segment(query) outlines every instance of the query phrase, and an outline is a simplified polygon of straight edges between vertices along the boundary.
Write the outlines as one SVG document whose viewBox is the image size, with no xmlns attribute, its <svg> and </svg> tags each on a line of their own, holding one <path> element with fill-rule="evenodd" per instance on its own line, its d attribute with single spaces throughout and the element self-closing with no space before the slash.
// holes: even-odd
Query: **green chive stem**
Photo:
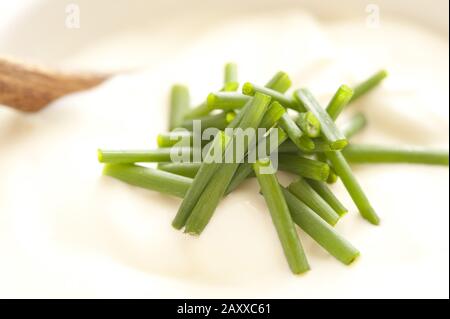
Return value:
<svg viewBox="0 0 450 319">
<path fill-rule="evenodd" d="M 293 173 L 299 176 L 321 181 L 327 181 L 330 171 L 329 164 L 307 158 L 293 154 L 283 153 L 279 155 L 278 161 L 279 169 Z"/>
<path fill-rule="evenodd" d="M 252 163 L 248 162 L 241 163 L 239 167 L 235 173 L 226 191 L 226 195 L 230 193 L 238 187 L 253 171 L 253 167 Z M 282 129 L 275 127 L 271 130 L 278 130 L 278 139 L 276 145 L 271 145 L 269 135 L 264 137 L 266 145 L 266 156 L 271 154 L 278 149 L 279 145 L 281 145 L 287 138 L 287 136 Z M 257 152 L 257 150 L 262 144 L 262 139 L 258 141 L 256 149 L 251 150 L 251 152 Z M 254 154 L 253 158 L 258 159 L 258 154 Z M 272 103 L 278 103 L 277 101 Z"/>
<path fill-rule="evenodd" d="M 104 150 L 100 149 L 97 151 L 98 159 L 99 163 L 109 163 L 120 164 L 146 162 L 170 162 L 173 154 L 182 154 L 191 158 L 193 154 L 193 149 L 189 147 L 179 147 L 177 148 L 164 148 L 153 150 L 129 150 L 125 151 L 121 150 Z"/>
<path fill-rule="evenodd" d="M 280 119 L 278 125 L 289 137 L 299 149 L 304 150 L 314 150 L 314 145 L 313 141 L 304 135 L 302 131 L 291 118 L 287 112 L 284 113 Z M 278 92 L 282 94 L 286 92 L 291 86 L 291 81 L 289 77 L 285 72 L 279 71 L 273 76 L 265 86 L 267 88 Z M 280 103 L 276 101 L 272 103 Z"/>
<path fill-rule="evenodd" d="M 157 168 L 164 171 L 183 176 L 191 178 L 195 177 L 201 165 L 201 163 L 180 163 L 175 162 L 171 163 L 159 163 Z"/>
<path fill-rule="evenodd" d="M 217 206 L 224 195 L 240 163 L 236 160 L 235 162 L 222 164 L 217 171 L 213 178 L 208 184 L 201 195 L 191 214 L 186 223 L 185 232 L 194 235 L 200 235 L 209 222 Z M 257 129 L 269 105 L 271 98 L 266 95 L 257 93 L 254 97 L 250 105 L 244 109 L 245 111 L 239 124 L 239 128 L 244 130 L 248 128 Z M 225 151 L 226 152 L 234 147 L 235 135 Z M 244 143 L 244 148 L 248 147 L 248 143 Z M 243 150 L 246 154 L 246 149 Z"/>
<path fill-rule="evenodd" d="M 215 92 L 209 94 L 207 98 L 207 105 L 210 110 L 219 109 L 226 111 L 231 111 L 236 109 L 240 109 L 245 106 L 245 105 L 251 98 L 248 96 L 240 93 L 234 92 Z"/>
<path fill-rule="evenodd" d="M 294 92 L 294 96 L 307 110 L 313 113 L 320 123 L 321 127 L 321 133 L 324 138 L 330 145 L 333 150 L 339 150 L 344 148 L 348 143 L 345 137 L 338 129 L 335 124 L 333 120 L 328 114 L 320 105 L 308 89 L 300 89 Z"/>
<path fill-rule="evenodd" d="M 299 111 L 299 104 L 293 99 L 289 97 L 284 94 L 272 89 L 265 87 L 255 85 L 248 82 L 243 85 L 242 93 L 246 95 L 253 96 L 258 92 L 267 95 L 271 97 L 273 101 L 277 101 L 286 108 L 290 108 Z"/>
<path fill-rule="evenodd" d="M 361 113 L 359 113 L 355 115 L 349 120 L 340 127 L 341 132 L 345 135 L 347 139 L 350 139 L 364 129 L 367 125 L 367 120 L 365 116 Z"/>
<path fill-rule="evenodd" d="M 226 63 L 224 69 L 224 86 L 223 91 L 228 91 L 228 92 L 237 90 L 239 86 L 238 79 L 238 68 L 236 63 Z"/>
<path fill-rule="evenodd" d="M 275 227 L 287 260 L 291 270 L 294 274 L 302 274 L 310 269 L 308 262 L 299 238 L 287 204 L 275 174 L 262 173 L 261 170 L 270 166 L 271 164 L 269 160 L 259 160 L 254 165 L 254 170 L 270 213 L 273 223 Z"/>
<path fill-rule="evenodd" d="M 313 113 L 308 111 L 309 112 L 305 112 L 299 113 L 299 114 L 296 120 L 296 122 L 300 128 L 308 137 L 312 138 L 319 137 L 321 133 L 321 127 L 320 123 Z"/>
<path fill-rule="evenodd" d="M 352 198 L 355 204 L 358 208 L 361 215 L 370 222 L 375 225 L 379 225 L 380 220 L 365 194 L 360 185 L 354 176 L 350 167 L 344 156 L 338 151 L 336 152 L 327 152 L 325 153 L 332 166 L 342 181 L 347 190 L 349 194 Z"/>
<path fill-rule="evenodd" d="M 335 121 L 344 108 L 345 108 L 350 101 L 353 95 L 353 90 L 349 87 L 346 85 L 341 85 L 338 89 L 329 103 L 326 109 L 326 111 L 333 120 L 334 121 Z"/>
<path fill-rule="evenodd" d="M 339 200 L 334 194 L 325 182 L 318 181 L 310 179 L 306 179 L 307 183 L 316 191 L 316 193 L 320 195 L 337 214 L 342 217 L 343 216 L 348 212 L 348 210 Z"/>
<path fill-rule="evenodd" d="M 351 102 L 353 102 L 359 98 L 375 88 L 377 86 L 388 76 L 388 72 L 385 70 L 381 70 L 376 73 L 367 79 L 356 86 L 353 90 L 353 96 L 351 100 Z"/>
<path fill-rule="evenodd" d="M 283 94 L 290 88 L 292 83 L 288 74 L 282 71 L 278 71 L 269 81 L 265 86 L 266 87 Z"/>
<path fill-rule="evenodd" d="M 323 219 L 328 223 L 333 226 L 337 223 L 340 217 L 316 191 L 303 179 L 299 178 L 298 180 L 290 184 L 288 188 L 289 191 L 300 199 Z"/>
<path fill-rule="evenodd" d="M 207 101 L 204 101 L 196 107 L 190 109 L 185 113 L 184 118 L 184 122 L 188 120 L 196 119 L 202 117 L 207 116 L 211 111 L 206 102 Z"/>
<path fill-rule="evenodd" d="M 418 147 L 398 147 L 382 146 L 362 144 L 351 144 L 342 152 L 349 163 L 369 163 L 373 164 L 380 163 L 394 163 L 417 164 L 423 164 L 449 166 L 449 154 L 448 150 L 437 150 Z"/>
<path fill-rule="evenodd" d="M 260 124 L 260 128 L 264 128 L 267 130 L 269 129 L 278 123 L 282 116 L 286 113 L 286 109 L 279 103 L 275 101 L 270 104 L 270 105 L 262 120 Z"/>
<path fill-rule="evenodd" d="M 183 198 L 191 185 L 192 179 L 185 177 L 151 168 L 144 167 L 132 164 L 106 164 L 103 170 L 103 174 L 117 179 L 132 185 L 151 190 Z"/>
<path fill-rule="evenodd" d="M 315 213 L 305 204 L 285 188 L 282 188 L 284 196 L 294 222 L 321 246 L 338 260 L 347 265 L 348 265 L 355 261 L 360 254 L 358 250 L 349 242 L 335 231 L 336 230 L 327 223 Z"/>
<path fill-rule="evenodd" d="M 158 147 L 164 148 L 171 147 L 181 142 L 182 142 L 183 146 L 192 146 L 193 138 L 193 132 L 189 131 L 171 131 L 173 132 L 160 133 L 157 137 L 157 143 Z"/>
<path fill-rule="evenodd" d="M 336 183 L 339 177 L 338 176 L 332 167 L 330 167 L 330 173 L 326 182 L 329 184 L 333 184 Z"/>
<path fill-rule="evenodd" d="M 206 186 L 207 185 L 222 162 L 223 152 L 229 141 L 229 137 L 222 132 L 219 131 L 214 139 L 205 159 L 202 163 L 193 181 L 191 186 L 185 196 L 172 223 L 172 226 L 177 229 L 184 227 L 187 220 Z M 220 154 L 214 154 L 219 150 Z M 218 157 L 219 161 L 213 160 Z"/>
<path fill-rule="evenodd" d="M 294 120 L 290 117 L 288 113 L 285 113 L 281 118 L 278 124 L 280 128 L 284 130 L 292 141 L 297 146 L 299 150 L 306 151 L 310 151 L 314 150 L 315 146 L 314 142 L 306 135 L 303 132 L 297 125 Z"/>
<path fill-rule="evenodd" d="M 171 90 L 170 97 L 169 123 L 169 131 L 179 127 L 183 121 L 185 114 L 189 111 L 190 105 L 190 101 L 189 90 L 186 86 L 180 85 L 174 85 Z"/>
<path fill-rule="evenodd" d="M 237 113 L 231 112 L 222 112 L 220 113 L 206 116 L 191 120 L 184 120 L 180 127 L 192 131 L 193 129 L 193 120 L 197 120 L 201 121 L 201 127 L 202 131 L 208 128 L 216 128 L 219 130 L 224 130 L 228 125 L 235 117 Z"/>
</svg>

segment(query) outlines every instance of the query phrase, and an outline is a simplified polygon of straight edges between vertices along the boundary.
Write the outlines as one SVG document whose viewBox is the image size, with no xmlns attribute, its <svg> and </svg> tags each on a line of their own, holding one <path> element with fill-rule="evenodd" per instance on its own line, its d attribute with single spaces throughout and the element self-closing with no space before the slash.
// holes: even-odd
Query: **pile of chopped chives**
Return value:
<svg viewBox="0 0 450 319">
<path fill-rule="evenodd" d="M 386 71 L 379 71 L 352 89 L 347 85 L 340 85 L 325 109 L 321 106 L 312 93 L 306 88 L 295 89 L 292 94 L 285 93 L 291 88 L 291 80 L 286 73 L 279 71 L 263 86 L 246 82 L 240 93 L 236 64 L 229 63 L 225 65 L 224 83 L 221 90 L 208 94 L 200 105 L 191 108 L 189 89 L 184 85 L 174 85 L 171 91 L 168 131 L 157 135 L 158 150 L 98 150 L 98 160 L 105 165 L 104 174 L 136 186 L 182 198 L 181 204 L 172 224 L 174 228 L 199 236 L 210 221 L 221 199 L 236 189 L 245 179 L 256 177 L 267 205 L 290 269 L 295 274 L 305 273 L 310 267 L 295 227 L 300 227 L 322 247 L 338 260 L 347 265 L 352 263 L 359 255 L 359 251 L 335 231 L 334 227 L 348 211 L 334 194 L 329 184 L 341 180 L 362 216 L 372 224 L 378 225 L 380 220 L 363 189 L 351 169 L 350 163 L 405 163 L 449 166 L 449 152 L 415 147 L 392 147 L 375 145 L 355 144 L 348 141 L 366 127 L 368 121 L 362 113 L 357 114 L 340 128 L 334 122 L 347 105 L 373 90 L 387 75 Z M 248 138 L 248 142 L 243 149 L 244 157 L 238 158 L 233 152 L 238 136 L 226 129 L 259 129 L 269 130 L 264 135 L 256 134 Z M 295 174 L 298 178 L 286 187 L 279 184 L 274 164 L 267 155 L 278 151 L 278 169 Z M 195 143 L 193 120 L 200 120 L 202 132 L 213 130 L 210 141 Z M 224 159 L 232 153 L 233 162 L 214 161 L 214 157 Z M 183 154 L 182 161 L 172 162 L 173 154 Z M 135 163 L 157 163 L 156 168 L 141 166 Z M 266 156 L 262 158 L 257 151 L 261 147 L 266 147 Z M 277 133 L 275 143 L 268 143 L 273 132 Z M 200 158 L 195 158 L 196 151 L 200 151 Z M 261 173 L 268 168 L 269 172 Z"/>
</svg>

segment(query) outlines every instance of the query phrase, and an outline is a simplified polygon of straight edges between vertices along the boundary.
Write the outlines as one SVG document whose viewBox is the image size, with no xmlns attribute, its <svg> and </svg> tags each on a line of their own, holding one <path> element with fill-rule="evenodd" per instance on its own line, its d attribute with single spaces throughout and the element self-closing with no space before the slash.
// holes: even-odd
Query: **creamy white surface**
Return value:
<svg viewBox="0 0 450 319">
<path fill-rule="evenodd" d="M 351 267 L 343 266 L 300 230 L 300 235 L 312 268 L 308 274 L 298 277 L 291 274 L 287 265 L 268 212 L 255 181 L 250 181 L 222 201 L 205 233 L 199 238 L 192 238 L 172 229 L 170 224 L 181 200 L 131 186 L 101 175 L 101 165 L 96 162 L 96 149 L 154 147 L 157 133 L 165 130 L 168 90 L 175 81 L 190 85 L 194 101 L 199 101 L 209 91 L 221 87 L 221 69 L 224 61 L 237 61 L 241 80 L 263 83 L 278 69 L 287 71 L 297 86 L 308 86 L 325 103 L 339 84 L 353 84 L 380 68 L 387 68 L 391 75 L 378 90 L 351 108 L 368 114 L 370 127 L 356 140 L 377 143 L 448 147 L 448 41 L 412 25 L 384 21 L 379 29 L 368 29 L 362 20 L 323 25 L 304 13 L 286 13 L 231 22 L 218 29 L 206 30 L 176 55 L 153 57 L 159 61 L 146 71 L 119 76 L 94 90 L 66 97 L 39 114 L 26 116 L 0 108 L 0 255 L 0 296 L 83 297 L 448 297 L 449 246 L 448 194 L 449 182 L 448 168 L 398 165 L 359 166 L 354 169 L 383 222 L 377 228 L 362 220 L 341 184 L 333 187 L 351 211 L 335 228 L 361 251 L 361 258 Z M 95 50 L 106 51 L 120 47 L 124 37 L 120 36 L 68 60 L 67 64 L 88 67 L 96 64 Z M 280 173 L 282 181 L 287 182 L 292 178 Z M 127 39 L 140 39 L 139 33 Z"/>
</svg>

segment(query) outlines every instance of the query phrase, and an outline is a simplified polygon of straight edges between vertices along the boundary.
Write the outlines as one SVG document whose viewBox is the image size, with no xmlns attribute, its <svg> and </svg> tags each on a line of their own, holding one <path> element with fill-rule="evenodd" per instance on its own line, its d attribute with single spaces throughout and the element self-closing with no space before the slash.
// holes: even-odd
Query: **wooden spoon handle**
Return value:
<svg viewBox="0 0 450 319">
<path fill-rule="evenodd" d="M 92 88 L 105 80 L 110 76 L 94 74 L 90 75 L 86 74 L 66 74 L 44 69 L 45 68 L 28 65 L 6 59 L 0 58 L 0 103 L 25 112 L 35 112 L 40 110 L 56 99 L 67 94 Z"/>
</svg>

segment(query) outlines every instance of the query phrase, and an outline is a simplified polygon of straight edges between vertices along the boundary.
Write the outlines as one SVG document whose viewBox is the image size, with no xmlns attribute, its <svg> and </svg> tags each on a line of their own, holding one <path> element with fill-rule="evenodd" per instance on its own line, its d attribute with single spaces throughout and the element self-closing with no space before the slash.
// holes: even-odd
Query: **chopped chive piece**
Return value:
<svg viewBox="0 0 450 319">
<path fill-rule="evenodd" d="M 312 154 L 314 153 L 319 154 L 328 151 L 332 151 L 331 146 L 326 142 L 319 138 L 312 140 L 315 145 L 314 149 L 310 151 L 304 149 L 299 152 L 299 148 L 290 140 L 285 141 L 281 146 L 280 144 L 279 151 L 281 153 L 293 153 L 308 154 Z"/>
<path fill-rule="evenodd" d="M 204 102 L 194 108 L 192 108 L 185 113 L 184 118 L 184 123 L 186 120 L 190 120 L 195 119 L 201 117 L 207 116 L 211 111 L 206 102 L 205 100 Z"/>
<path fill-rule="evenodd" d="M 201 165 L 201 163 L 178 163 L 174 162 L 176 163 L 159 163 L 158 165 L 158 169 L 178 175 L 185 176 L 185 177 L 194 178 L 198 171 Z"/>
<path fill-rule="evenodd" d="M 332 167 L 330 167 L 330 172 L 327 180 L 325 181 L 329 184 L 333 184 L 337 182 L 338 178 L 338 177 L 336 173 Z M 320 153 L 316 153 L 315 156 L 317 160 L 326 163 L 328 163 L 328 161 L 327 157 L 324 152 L 318 152 Z"/>
<path fill-rule="evenodd" d="M 290 153 L 297 154 L 299 151 L 298 147 L 290 140 L 289 139 L 285 141 L 278 147 L 278 152 L 281 153 Z"/>
<path fill-rule="evenodd" d="M 227 195 L 229 194 L 237 188 L 253 171 L 252 163 L 245 162 L 247 163 L 241 163 L 238 168 L 234 174 L 232 179 L 227 188 L 225 194 Z"/>
<path fill-rule="evenodd" d="M 353 102 L 376 87 L 376 86 L 380 84 L 382 80 L 386 78 L 388 74 L 386 70 L 381 70 L 376 73 L 366 80 L 357 85 L 353 90 L 354 91 L 353 96 L 351 100 L 351 102 Z"/>
<path fill-rule="evenodd" d="M 330 173 L 328 178 L 326 182 L 329 184 L 333 184 L 337 182 L 338 178 L 338 176 L 332 168 L 330 166 Z"/>
<path fill-rule="evenodd" d="M 143 188 L 183 198 L 185 194 L 191 185 L 193 179 L 150 168 L 139 166 L 132 164 L 106 164 L 104 167 L 103 174 L 109 176 L 113 177 L 129 184 Z"/>
<path fill-rule="evenodd" d="M 306 179 L 307 183 L 316 191 L 316 193 L 320 195 L 337 214 L 341 217 L 345 215 L 348 211 L 329 188 L 326 183 L 309 179 Z"/>
<path fill-rule="evenodd" d="M 344 108 L 345 108 L 350 101 L 353 95 L 353 90 L 349 87 L 346 85 L 341 85 L 329 103 L 326 109 L 327 112 L 331 118 L 335 121 Z"/>
<path fill-rule="evenodd" d="M 226 190 L 239 166 L 239 160 L 232 163 L 226 163 L 220 166 L 213 178 L 207 185 L 199 199 L 186 223 L 185 232 L 195 235 L 200 235 L 208 223 L 221 199 L 224 195 Z M 270 97 L 263 94 L 255 94 L 250 105 L 244 109 L 244 113 L 238 127 L 243 130 L 250 128 L 257 130 L 270 102 Z M 228 146 L 225 152 L 231 151 L 234 147 L 235 136 L 233 136 L 233 140 Z M 244 151 L 246 153 L 245 148 L 249 146 L 245 142 Z"/>
<path fill-rule="evenodd" d="M 279 124 L 278 122 L 279 127 L 283 129 L 298 148 L 302 150 L 310 150 L 314 149 L 314 145 L 313 141 L 303 134 L 303 133 L 293 120 L 291 118 L 287 112 L 280 118 Z M 271 80 L 267 83 L 265 87 L 272 90 L 276 91 L 280 93 L 284 93 L 288 90 L 291 85 L 291 81 L 288 75 L 284 72 L 280 71 L 273 76 Z M 280 103 L 276 101 L 272 103 Z"/>
<path fill-rule="evenodd" d="M 329 165 L 325 163 L 318 161 L 306 158 L 297 155 L 284 153 L 279 155 L 279 168 L 282 170 L 291 172 L 300 176 L 316 180 L 322 181 L 326 181 L 329 175 L 330 169 Z"/>
<path fill-rule="evenodd" d="M 287 133 L 289 137 L 292 141 L 300 150 L 305 151 L 311 151 L 315 149 L 315 144 L 313 140 L 303 133 L 303 131 L 299 128 L 295 122 L 289 115 L 290 114 L 285 113 L 281 118 L 279 122 L 279 126 Z"/>
<path fill-rule="evenodd" d="M 235 173 L 226 191 L 226 195 L 230 193 L 240 185 L 253 171 L 253 167 L 252 163 L 248 162 L 241 163 L 239 167 Z M 286 133 L 281 129 L 275 127 L 271 130 L 278 130 L 278 139 L 276 145 L 271 145 L 269 135 L 264 137 L 266 144 L 266 154 L 269 155 L 273 153 L 287 138 Z M 262 139 L 258 141 L 257 148 L 262 147 L 261 144 Z M 256 152 L 258 149 L 254 149 L 248 152 Z M 254 159 L 258 157 L 255 153 Z M 272 103 L 277 103 L 276 101 Z"/>
<path fill-rule="evenodd" d="M 317 118 L 316 118 L 312 112 L 301 112 L 303 113 L 299 113 L 299 115 L 296 121 L 296 122 L 304 133 L 308 136 L 308 137 L 313 138 L 320 136 L 321 132 L 321 127 L 320 123 Z"/>
<path fill-rule="evenodd" d="M 314 150 L 315 145 L 313 141 L 309 137 L 305 135 L 295 122 L 289 115 L 287 112 L 281 118 L 278 125 L 286 132 L 289 137 L 297 147 L 301 150 L 310 151 Z"/>
<path fill-rule="evenodd" d="M 190 105 L 190 100 L 189 91 L 187 87 L 182 85 L 174 85 L 171 90 L 170 99 L 169 124 L 169 130 L 172 130 L 178 127 L 183 121 L 185 114 L 189 111 Z"/>
<path fill-rule="evenodd" d="M 210 93 L 207 98 L 207 105 L 211 110 L 216 109 L 221 109 L 226 111 L 230 111 L 235 109 L 239 109 L 245 106 L 245 105 L 251 98 L 248 96 L 240 93 L 234 92 L 216 92 L 214 93 Z"/>
<path fill-rule="evenodd" d="M 347 122 L 340 128 L 341 132 L 349 139 L 361 131 L 365 128 L 367 124 L 367 120 L 365 116 L 361 113 L 359 113 L 355 115 Z"/>
<path fill-rule="evenodd" d="M 224 86 L 223 91 L 235 91 L 237 90 L 239 86 L 238 79 L 238 73 L 237 64 L 235 63 L 228 63 L 225 65 L 224 72 Z"/>
<path fill-rule="evenodd" d="M 186 221 L 196 204 L 203 191 L 221 164 L 224 150 L 229 141 L 229 137 L 220 131 L 217 134 L 211 146 L 205 159 L 202 163 L 193 181 L 191 186 L 185 196 L 171 225 L 178 230 L 185 226 Z M 219 155 L 214 153 L 219 152 Z M 216 160 L 218 156 L 219 160 Z"/>
<path fill-rule="evenodd" d="M 197 120 L 201 121 L 201 127 L 202 131 L 208 128 L 216 128 L 219 130 L 224 130 L 228 125 L 235 117 L 235 112 L 220 112 L 222 113 L 212 115 L 208 115 L 197 119 L 191 120 L 185 120 L 181 125 L 181 127 L 191 131 L 193 130 L 193 120 Z"/>
<path fill-rule="evenodd" d="M 332 227 L 316 214 L 305 204 L 285 188 L 282 188 L 284 196 L 288 205 L 291 215 L 295 223 L 321 246 L 338 260 L 347 265 L 351 264 L 360 254 L 358 250 L 349 242 L 335 231 L 333 227 Z"/>
<path fill-rule="evenodd" d="M 268 168 L 271 164 L 269 160 L 258 160 L 254 166 L 254 170 L 271 215 L 272 221 L 275 227 L 287 260 L 291 270 L 294 274 L 302 274 L 310 269 L 309 265 L 299 238 L 286 201 L 275 174 L 262 173 L 261 170 L 263 167 Z"/>
<path fill-rule="evenodd" d="M 307 205 L 323 219 L 328 223 L 333 226 L 337 223 L 340 217 L 328 204 L 304 179 L 300 178 L 295 182 L 291 183 L 288 188 L 289 191 L 296 196 L 303 202 Z"/>
<path fill-rule="evenodd" d="M 273 90 L 284 94 L 291 86 L 291 81 L 289 77 L 285 72 L 281 71 L 279 71 L 273 76 L 265 86 L 265 87 L 269 88 Z"/>
<path fill-rule="evenodd" d="M 265 87 L 258 86 L 248 82 L 243 85 L 242 92 L 244 95 L 254 96 L 256 92 L 262 93 L 271 97 L 273 101 L 277 101 L 278 102 L 285 107 L 290 108 L 295 110 L 299 110 L 299 103 L 293 99 L 289 97 L 284 94 L 272 89 Z"/>
<path fill-rule="evenodd" d="M 167 148 L 167 147 L 171 147 L 180 142 L 183 142 L 184 147 L 185 146 L 191 146 L 192 144 L 193 134 L 192 132 L 182 131 L 171 131 L 173 132 L 162 133 L 158 134 L 157 139 L 157 143 L 158 147 Z M 186 145 L 184 145 L 184 142 L 186 142 Z"/>
<path fill-rule="evenodd" d="M 295 98 L 302 103 L 307 110 L 312 112 L 319 121 L 321 126 L 321 131 L 322 135 L 325 139 L 330 145 L 333 150 L 343 149 L 348 143 L 344 135 L 339 131 L 331 117 L 328 114 L 319 104 L 310 92 L 306 89 L 300 89 L 294 92 Z"/>
<path fill-rule="evenodd" d="M 316 138 L 318 139 L 313 139 L 314 143 L 315 143 L 315 147 L 313 152 L 320 153 L 322 153 L 328 151 L 333 151 L 333 149 L 329 142 L 325 141 L 321 138 Z"/>
<path fill-rule="evenodd" d="M 341 152 L 337 151 L 338 152 L 326 152 L 326 155 L 340 179 L 341 179 L 349 194 L 352 198 L 355 204 L 358 208 L 361 215 L 370 222 L 375 225 L 378 225 L 380 221 L 379 218 L 374 210 L 365 194 L 360 185 L 354 176 L 349 165 L 344 157 Z"/>
<path fill-rule="evenodd" d="M 398 147 L 382 146 L 359 144 L 353 144 L 343 151 L 343 154 L 348 161 L 352 163 L 399 163 L 422 164 L 438 165 L 449 166 L 449 151 L 437 150 L 415 147 Z"/>
<path fill-rule="evenodd" d="M 239 88 L 239 83 L 237 82 L 228 82 L 224 84 L 224 86 L 221 91 L 226 92 L 236 92 Z"/>
<path fill-rule="evenodd" d="M 232 121 L 227 125 L 227 128 L 231 128 L 234 129 L 238 127 L 239 127 L 240 123 L 241 123 L 242 119 L 252 104 L 252 100 L 249 100 L 240 110 L 236 110 L 236 115 Z"/>
<path fill-rule="evenodd" d="M 178 148 L 164 148 L 153 150 L 129 150 L 125 151 L 119 150 L 104 150 L 100 149 L 97 151 L 98 159 L 99 163 L 113 163 L 118 164 L 146 162 L 171 162 L 171 154 L 185 154 L 191 157 L 193 153 L 193 149 L 189 147 L 180 147 Z"/>
<path fill-rule="evenodd" d="M 275 125 L 286 112 L 285 108 L 279 103 L 275 101 L 270 104 L 270 105 L 261 122 L 259 127 L 262 128 L 268 129 Z"/>
<path fill-rule="evenodd" d="M 238 166 L 233 163 L 224 163 L 217 171 L 212 180 L 208 184 L 199 198 L 186 223 L 185 228 L 185 232 L 192 235 L 200 235 L 209 222 L 216 208 L 224 194 L 228 185 Z"/>
</svg>

